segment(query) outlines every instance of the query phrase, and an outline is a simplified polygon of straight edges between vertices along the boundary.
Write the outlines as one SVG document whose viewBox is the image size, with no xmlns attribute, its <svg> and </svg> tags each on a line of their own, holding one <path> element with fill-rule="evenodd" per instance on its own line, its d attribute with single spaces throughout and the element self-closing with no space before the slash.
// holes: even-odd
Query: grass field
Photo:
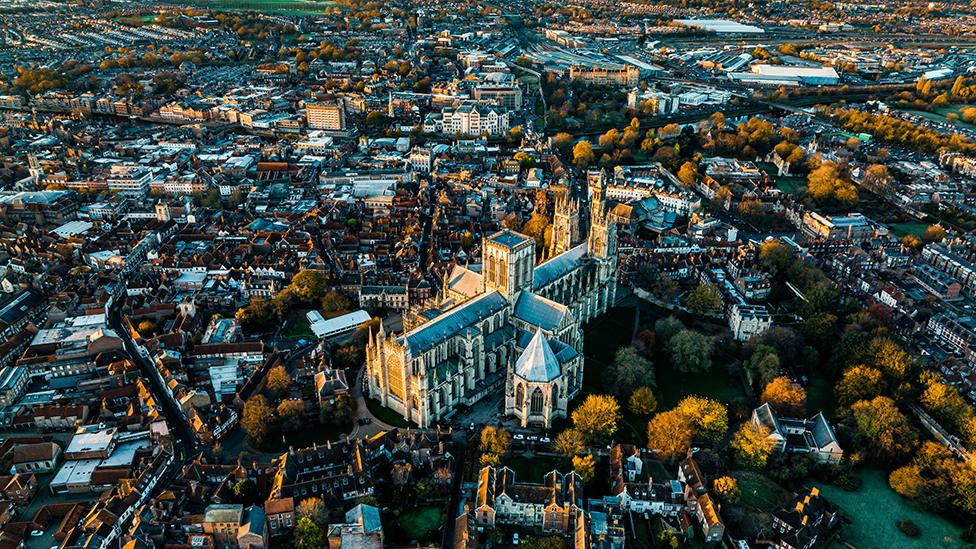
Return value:
<svg viewBox="0 0 976 549">
<path fill-rule="evenodd" d="M 366 398 L 365 400 L 370 413 L 382 422 L 394 427 L 401 427 L 416 426 L 407 422 L 403 417 L 391 409 L 383 407 L 379 400 L 371 398 Z"/>
<path fill-rule="evenodd" d="M 873 468 L 858 471 L 863 483 L 860 491 L 850 492 L 829 484 L 818 485 L 826 499 L 839 507 L 853 522 L 843 527 L 840 534 L 841 539 L 860 549 L 877 549 L 894 547 L 907 548 L 960 547 L 966 546 L 960 541 L 961 528 L 946 519 L 919 509 L 889 488 L 886 472 Z M 910 538 L 901 532 L 895 524 L 900 520 L 910 520 L 920 527 L 921 535 L 917 538 Z"/>
<path fill-rule="evenodd" d="M 390 523 L 390 529 L 388 535 L 391 539 L 386 541 L 404 545 L 411 545 L 415 542 L 431 541 L 429 537 L 438 537 L 434 535 L 444 523 L 443 517 L 445 512 L 440 507 L 426 506 L 412 508 L 397 515 L 392 513 L 384 519 L 384 526 Z"/>
<path fill-rule="evenodd" d="M 766 512 L 775 510 L 782 506 L 790 498 L 790 493 L 773 481 L 757 473 L 746 471 L 738 471 L 732 474 L 737 481 L 741 494 L 741 501 L 745 504 L 761 511 Z"/>
<path fill-rule="evenodd" d="M 921 236 L 929 225 L 922 223 L 896 223 L 889 226 L 896 237 L 901 237 L 909 235 Z"/>
<path fill-rule="evenodd" d="M 807 392 L 807 407 L 808 415 L 812 415 L 822 411 L 826 417 L 831 417 L 834 413 L 836 405 L 836 401 L 833 394 L 833 388 L 828 380 L 821 378 L 816 378 L 809 381 L 805 388 Z"/>
<path fill-rule="evenodd" d="M 657 387 L 655 393 L 658 398 L 658 410 L 666 410 L 672 408 L 683 398 L 689 395 L 696 395 L 711 398 L 726 404 L 745 396 L 741 381 L 737 377 L 730 375 L 724 364 L 718 361 L 713 361 L 712 370 L 705 374 L 691 373 L 684 373 L 673 369 L 665 360 L 656 361 Z"/>
</svg>

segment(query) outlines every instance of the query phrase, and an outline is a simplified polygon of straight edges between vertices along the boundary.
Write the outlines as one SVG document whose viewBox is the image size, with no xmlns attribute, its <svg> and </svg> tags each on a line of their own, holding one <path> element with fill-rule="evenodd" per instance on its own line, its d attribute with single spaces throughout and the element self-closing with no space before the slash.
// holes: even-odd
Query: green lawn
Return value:
<svg viewBox="0 0 976 549">
<path fill-rule="evenodd" d="M 398 510 L 394 511 L 384 518 L 384 526 L 389 525 L 388 537 L 387 542 L 402 545 L 411 545 L 415 542 L 431 541 L 431 537 L 439 537 L 434 535 L 442 526 L 444 522 L 444 512 L 442 508 L 431 506 L 411 508 L 398 514 Z"/>
<path fill-rule="evenodd" d="M 309 339 L 315 337 L 311 329 L 306 314 L 309 310 L 307 309 L 294 308 L 289 311 L 285 319 L 285 328 L 282 335 L 289 338 L 304 338 Z"/>
<path fill-rule="evenodd" d="M 415 424 L 409 423 L 398 413 L 390 409 L 383 406 L 380 401 L 372 398 L 366 398 L 367 408 L 371 414 L 381 421 L 391 426 L 404 428 L 410 426 L 416 426 Z"/>
<path fill-rule="evenodd" d="M 907 548 L 963 547 L 960 541 L 961 528 L 944 518 L 920 509 L 890 489 L 885 472 L 879 469 L 871 468 L 858 471 L 863 483 L 859 491 L 851 492 L 829 484 L 817 484 L 826 499 L 841 509 L 853 521 L 843 527 L 839 535 L 842 540 L 860 549 Z M 920 527 L 921 537 L 911 539 L 898 529 L 896 523 L 901 520 L 910 520 Z"/>
<path fill-rule="evenodd" d="M 915 223 L 907 222 L 905 223 L 897 223 L 889 225 L 893 234 L 897 237 L 901 237 L 909 235 L 921 236 L 929 225 L 922 223 Z"/>
<path fill-rule="evenodd" d="M 294 431 L 284 432 L 280 430 L 270 434 L 268 438 L 263 445 L 259 447 L 264 452 L 287 452 L 290 446 L 297 449 L 313 446 L 313 444 L 325 444 L 330 441 L 338 441 L 345 438 L 353 429 L 353 420 L 337 423 L 321 424 L 317 419 L 308 418 L 305 427 Z"/>
<path fill-rule="evenodd" d="M 696 395 L 711 398 L 723 403 L 727 404 L 746 396 L 740 379 L 730 374 L 724 364 L 719 361 L 713 361 L 712 369 L 707 373 L 683 373 L 674 369 L 664 360 L 655 360 L 657 385 L 655 392 L 658 402 L 658 410 L 666 410 L 672 408 L 683 398 L 689 395 Z"/>
<path fill-rule="evenodd" d="M 758 473 L 746 471 L 736 471 L 732 476 L 736 479 L 741 495 L 742 503 L 764 512 L 768 512 L 778 509 L 788 501 L 791 494 L 786 490 L 773 481 Z"/>
<path fill-rule="evenodd" d="M 558 458 L 531 454 L 527 457 L 521 454 L 517 454 L 507 456 L 505 464 L 515 472 L 515 477 L 517 482 L 542 483 L 544 475 L 554 470 L 558 470 L 561 472 L 568 472 L 572 469 Z"/>
<path fill-rule="evenodd" d="M 819 412 L 823 412 L 826 417 L 831 417 L 834 413 L 836 405 L 836 401 L 833 392 L 833 388 L 830 382 L 822 378 L 815 378 L 810 380 L 805 388 L 807 392 L 807 407 L 808 415 L 813 415 Z"/>
<path fill-rule="evenodd" d="M 806 178 L 799 176 L 782 176 L 780 177 L 775 177 L 776 182 L 776 186 L 786 194 L 795 194 L 806 187 Z"/>
</svg>

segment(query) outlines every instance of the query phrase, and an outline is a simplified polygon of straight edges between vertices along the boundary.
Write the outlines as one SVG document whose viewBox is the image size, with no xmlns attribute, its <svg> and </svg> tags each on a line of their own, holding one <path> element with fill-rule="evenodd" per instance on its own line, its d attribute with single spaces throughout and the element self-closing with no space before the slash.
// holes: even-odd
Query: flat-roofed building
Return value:
<svg viewBox="0 0 976 549">
<path fill-rule="evenodd" d="M 308 128 L 338 131 L 345 129 L 346 125 L 344 110 L 342 105 L 331 103 L 306 104 L 306 119 Z"/>
</svg>

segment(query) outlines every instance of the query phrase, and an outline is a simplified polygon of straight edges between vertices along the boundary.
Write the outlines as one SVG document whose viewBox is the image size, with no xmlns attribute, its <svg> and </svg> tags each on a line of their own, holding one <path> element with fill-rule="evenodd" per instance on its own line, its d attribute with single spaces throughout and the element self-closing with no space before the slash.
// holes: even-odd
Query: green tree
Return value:
<svg viewBox="0 0 976 549">
<path fill-rule="evenodd" d="M 706 372 L 711 369 L 712 364 L 710 356 L 712 345 L 712 339 L 693 330 L 685 329 L 679 332 L 668 341 L 667 349 L 676 368 L 682 372 Z"/>
<path fill-rule="evenodd" d="M 775 348 L 765 344 L 759 344 L 744 366 L 746 371 L 750 376 L 752 380 L 760 385 L 764 385 L 776 377 L 780 370 L 781 366 L 780 360 Z"/>
<path fill-rule="evenodd" d="M 294 543 L 298 549 L 319 549 L 327 543 L 326 535 L 323 530 L 309 517 L 302 517 L 297 521 L 294 536 Z"/>
<path fill-rule="evenodd" d="M 328 280 L 323 273 L 316 271 L 304 270 L 296 274 L 292 279 L 289 288 L 295 297 L 306 303 L 317 303 L 321 300 L 325 293 L 327 288 Z"/>
<path fill-rule="evenodd" d="M 613 361 L 606 371 L 606 377 L 610 387 L 615 395 L 622 398 L 634 392 L 637 387 L 646 386 L 653 386 L 655 382 L 655 374 L 653 364 L 645 358 L 633 347 L 622 347 L 616 351 Z"/>
</svg>

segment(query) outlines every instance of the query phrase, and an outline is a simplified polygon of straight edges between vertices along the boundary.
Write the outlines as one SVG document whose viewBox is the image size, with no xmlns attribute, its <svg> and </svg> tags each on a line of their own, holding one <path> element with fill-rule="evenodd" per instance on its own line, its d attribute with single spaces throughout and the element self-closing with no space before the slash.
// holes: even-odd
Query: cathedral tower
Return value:
<svg viewBox="0 0 976 549">
<path fill-rule="evenodd" d="M 552 239 L 550 250 L 550 258 L 567 251 L 575 245 L 580 242 L 579 211 L 579 204 L 578 200 L 571 198 L 568 192 L 556 194 L 553 220 Z"/>
<path fill-rule="evenodd" d="M 535 261 L 535 242 L 532 238 L 510 230 L 502 230 L 490 236 L 484 240 L 482 256 L 482 273 L 486 292 L 497 290 L 511 300 L 522 290 L 532 290 Z"/>
</svg>

